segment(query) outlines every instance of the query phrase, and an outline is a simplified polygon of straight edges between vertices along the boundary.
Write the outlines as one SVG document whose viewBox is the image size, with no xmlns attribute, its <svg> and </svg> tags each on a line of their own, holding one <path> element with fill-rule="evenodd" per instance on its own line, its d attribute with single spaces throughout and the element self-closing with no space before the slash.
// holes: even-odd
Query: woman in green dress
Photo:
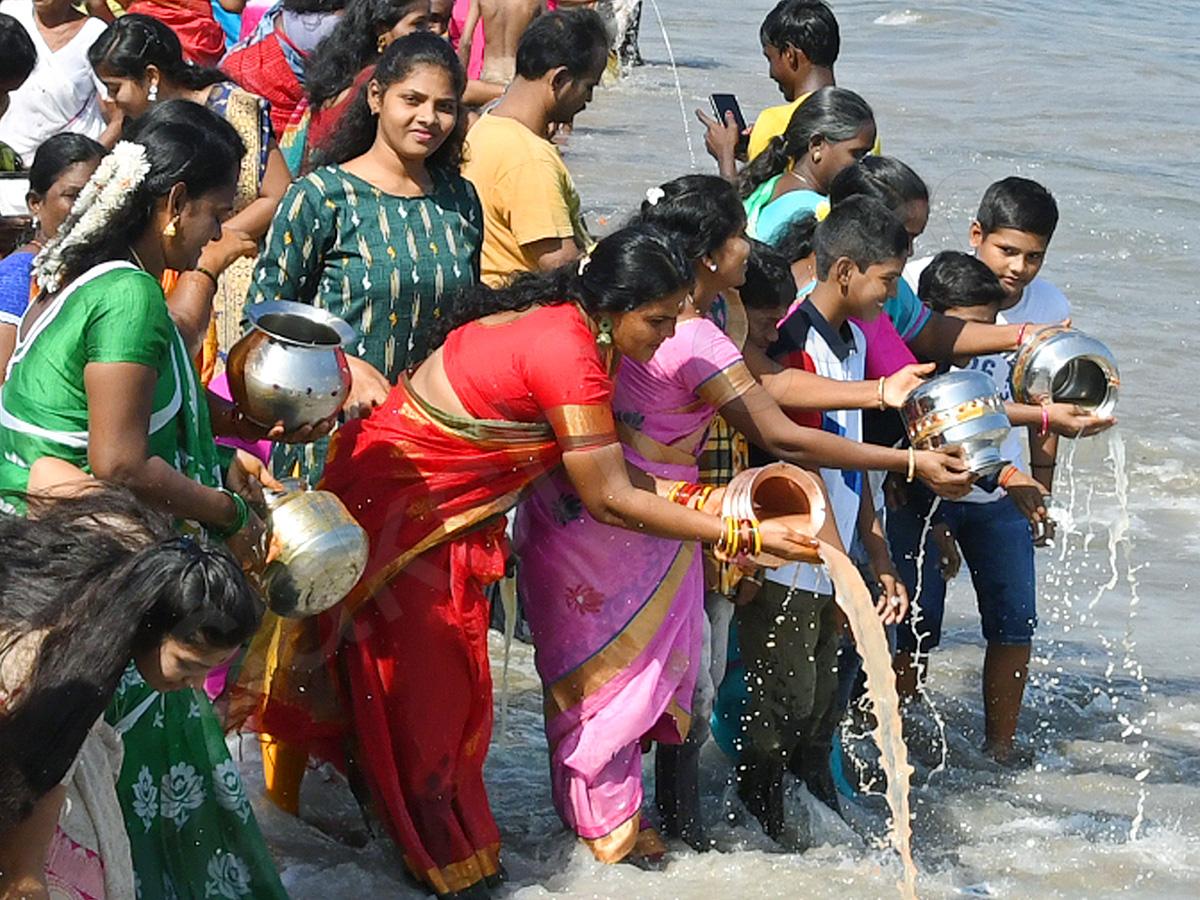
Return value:
<svg viewBox="0 0 1200 900">
<path fill-rule="evenodd" d="M 243 145 L 229 124 L 213 113 L 187 101 L 167 101 L 133 124 L 85 187 L 66 222 L 35 260 L 34 275 L 41 290 L 24 315 L 0 403 L 0 489 L 25 490 L 33 463 L 43 457 L 59 458 L 101 479 L 122 484 L 148 504 L 225 542 L 246 568 L 261 567 L 265 550 L 264 525 L 246 505 L 255 492 L 254 478 L 270 479 L 244 455 L 225 465 L 214 443 L 213 430 L 246 432 L 230 409 L 205 395 L 180 334 L 170 318 L 159 281 L 165 268 L 189 271 L 232 208 Z M 197 690 L 157 693 L 131 668 L 106 716 L 123 738 L 125 756 L 118 787 L 142 898 L 286 897 L 226 749 L 222 729 L 205 695 Z"/>
<path fill-rule="evenodd" d="M 318 168 L 292 186 L 280 205 L 258 262 L 248 302 L 288 299 L 314 304 L 346 320 L 359 333 L 358 343 L 347 349 L 354 381 L 346 414 L 362 413 L 383 400 L 400 375 L 423 360 L 428 352 L 430 331 L 443 297 L 478 281 L 482 214 L 474 188 L 459 173 L 463 139 L 460 116 L 465 73 L 447 42 L 427 33 L 413 33 L 394 41 L 380 58 L 375 74 L 342 121 Z M 287 447 L 276 451 L 276 471 L 290 473 L 296 470 L 316 483 L 326 450 L 323 442 L 297 451 Z"/>
</svg>

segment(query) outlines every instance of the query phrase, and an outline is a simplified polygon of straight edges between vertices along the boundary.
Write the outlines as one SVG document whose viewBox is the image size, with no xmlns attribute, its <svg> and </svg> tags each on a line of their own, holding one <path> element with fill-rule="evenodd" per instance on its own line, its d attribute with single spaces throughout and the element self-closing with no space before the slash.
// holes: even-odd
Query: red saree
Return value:
<svg viewBox="0 0 1200 900">
<path fill-rule="evenodd" d="M 513 505 L 525 488 L 560 462 L 563 450 L 603 446 L 616 441 L 610 405 L 611 385 L 583 316 L 572 306 L 542 307 L 500 326 L 472 323 L 453 333 L 446 343 L 442 362 L 454 391 L 473 418 L 448 415 L 425 404 L 403 380 L 370 417 L 344 427 L 333 443 L 321 487 L 339 495 L 371 536 L 370 559 L 363 579 L 344 602 L 319 619 L 320 650 L 308 659 L 325 660 L 337 683 L 341 714 L 323 716 L 307 702 L 315 696 L 302 654 L 319 648 L 311 633 L 304 640 L 265 628 L 269 648 L 256 639 L 240 678 L 241 699 L 266 694 L 253 723 L 282 740 L 307 744 L 316 754 L 341 762 L 338 743 L 345 747 L 371 793 L 374 809 L 402 850 L 411 872 L 439 894 L 463 890 L 498 872 L 499 837 L 483 783 L 483 766 L 492 732 L 492 696 L 486 637 L 489 613 L 483 587 L 503 576 L 507 546 L 501 514 Z"/>
<path fill-rule="evenodd" d="M 137 0 L 127 8 L 127 12 L 147 15 L 157 19 L 170 27 L 179 38 L 185 58 L 197 65 L 212 67 L 218 64 L 225 52 L 225 38 L 224 31 L 216 20 L 209 0 Z"/>
<path fill-rule="evenodd" d="M 273 133 L 278 137 L 283 135 L 293 114 L 304 98 L 304 90 L 280 42 L 286 38 L 277 29 L 259 41 L 235 47 L 221 61 L 220 68 L 234 81 L 246 90 L 267 100 L 270 104 Z"/>
</svg>

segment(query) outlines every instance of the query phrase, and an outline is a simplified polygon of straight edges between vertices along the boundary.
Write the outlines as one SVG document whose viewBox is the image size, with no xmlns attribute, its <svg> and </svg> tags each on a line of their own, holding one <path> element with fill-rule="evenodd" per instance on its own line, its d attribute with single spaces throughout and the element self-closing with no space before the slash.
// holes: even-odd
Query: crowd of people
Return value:
<svg viewBox="0 0 1200 900">
<path fill-rule="evenodd" d="M 711 736 L 735 763 L 738 798 L 773 839 L 784 835 L 787 773 L 836 811 L 850 786 L 837 778 L 838 730 L 858 690 L 860 665 L 817 548 L 848 552 L 875 593 L 902 698 L 918 698 L 941 628 L 947 582 L 966 560 L 982 619 L 986 750 L 1006 765 L 1020 762 L 1017 725 L 1037 617 L 1034 549 L 1054 534 L 1047 508 L 1059 438 L 1094 434 L 1114 424 L 1069 403 L 1024 404 L 1011 399 L 1007 354 L 1071 313 L 1065 296 L 1039 274 L 1059 218 L 1047 188 L 1015 175 L 986 187 L 962 250 L 911 259 L 930 215 L 929 190 L 914 169 L 883 153 L 869 101 L 835 83 L 839 23 L 820 0 L 780 0 L 761 24 L 762 51 L 785 103 L 762 111 L 749 131 L 700 113 L 717 174 L 688 174 L 647 190 L 624 225 L 596 241 L 558 141 L 578 124 L 602 79 L 636 62 L 639 3 L 625 0 L 312 0 L 131 3 L 6 0 L 0 8 L 0 135 L 9 169 L 27 173 L 30 224 L 0 263 L 0 896 L 86 898 L 285 897 L 224 735 L 239 728 L 259 733 L 268 798 L 294 815 L 310 761 L 333 762 L 367 814 L 387 831 L 415 882 L 441 897 L 487 897 L 506 877 L 483 769 L 493 729 L 488 634 L 496 583 L 514 579 L 543 685 L 552 800 L 563 822 L 603 863 L 661 861 L 668 837 L 709 850 L 700 797 L 700 750 Z M 249 305 L 280 299 L 310 304 L 342 318 L 356 333 L 345 349 L 353 383 L 341 413 L 294 429 L 253 421 L 230 400 L 225 364 Z M 315 617 L 285 620 L 266 611 L 257 583 L 271 552 L 263 490 L 295 476 L 338 496 L 370 537 L 367 571 L 345 600 Z M 925 378 L 958 366 L 993 378 L 1013 426 L 1001 473 L 978 479 L 959 451 L 911 447 L 895 411 Z M 722 491 L 738 471 L 779 461 L 818 473 L 827 514 L 817 534 L 723 514 Z M 643 756 L 654 752 L 654 803 L 644 801 Z"/>
</svg>

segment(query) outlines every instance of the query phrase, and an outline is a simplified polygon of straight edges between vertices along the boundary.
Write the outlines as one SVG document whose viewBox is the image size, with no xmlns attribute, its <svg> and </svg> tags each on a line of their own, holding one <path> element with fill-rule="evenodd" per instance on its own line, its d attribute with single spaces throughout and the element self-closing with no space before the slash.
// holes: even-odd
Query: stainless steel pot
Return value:
<svg viewBox="0 0 1200 900">
<path fill-rule="evenodd" d="M 981 475 L 995 474 L 1010 461 L 1003 458 L 999 449 L 1011 430 L 1002 399 L 990 377 L 980 371 L 964 370 L 945 374 L 929 380 L 911 393 L 900 410 L 910 441 L 916 449 L 937 449 L 943 447 L 962 447 L 970 470 Z"/>
<path fill-rule="evenodd" d="M 289 301 L 276 301 L 249 306 L 245 311 L 252 329 L 230 349 L 226 365 L 231 393 L 239 410 L 250 419 L 266 427 L 282 420 L 288 431 L 324 420 L 342 408 L 348 396 L 352 377 L 341 345 L 354 339 L 355 333 L 347 323 L 325 311 L 305 304 Z"/>
<path fill-rule="evenodd" d="M 1041 330 L 1024 344 L 1012 361 L 1011 382 L 1014 398 L 1023 403 L 1036 404 L 1055 402 L 1072 403 L 1099 416 L 1109 416 L 1115 409 L 1120 381 L 1118 367 L 1114 356 L 1103 343 L 1075 329 L 1058 326 Z"/>
<path fill-rule="evenodd" d="M 323 612 L 342 600 L 360 579 L 366 567 L 368 552 L 368 537 L 339 499 L 330 492 L 302 490 L 298 482 L 288 480 L 285 492 L 265 491 L 273 540 L 279 547 L 279 554 L 268 566 L 263 578 L 270 608 L 283 617 L 302 618 Z"/>
<path fill-rule="evenodd" d="M 770 519 L 781 521 L 795 531 L 814 537 L 824 523 L 826 515 L 825 493 L 819 479 L 808 471 L 786 463 L 774 463 L 766 466 L 744 470 L 736 475 L 727 486 L 722 501 L 722 516 L 745 520 L 764 521 Z M 752 557 L 751 561 L 759 565 L 776 568 L 788 561 L 764 552 Z M 819 561 L 814 552 L 812 562 Z"/>
</svg>

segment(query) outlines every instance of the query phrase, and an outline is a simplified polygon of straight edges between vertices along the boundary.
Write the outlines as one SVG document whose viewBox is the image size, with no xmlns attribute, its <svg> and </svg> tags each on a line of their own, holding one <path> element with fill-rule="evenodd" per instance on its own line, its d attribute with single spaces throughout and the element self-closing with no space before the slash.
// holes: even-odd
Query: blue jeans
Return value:
<svg viewBox="0 0 1200 900">
<path fill-rule="evenodd" d="M 1036 584 L 1033 537 L 1029 522 L 1009 497 L 990 503 L 941 502 L 938 514 L 955 538 L 972 578 L 982 622 L 982 633 L 987 642 L 1008 645 L 1030 645 L 1036 624 Z M 918 544 L 925 522 L 923 511 L 929 507 L 918 501 L 888 512 L 887 529 L 893 559 L 913 601 L 909 615 L 898 631 L 898 649 L 912 653 L 919 647 L 922 652 L 940 644 L 947 586 L 939 571 L 940 553 L 931 536 L 927 537 L 920 597 L 916 593 Z"/>
</svg>

